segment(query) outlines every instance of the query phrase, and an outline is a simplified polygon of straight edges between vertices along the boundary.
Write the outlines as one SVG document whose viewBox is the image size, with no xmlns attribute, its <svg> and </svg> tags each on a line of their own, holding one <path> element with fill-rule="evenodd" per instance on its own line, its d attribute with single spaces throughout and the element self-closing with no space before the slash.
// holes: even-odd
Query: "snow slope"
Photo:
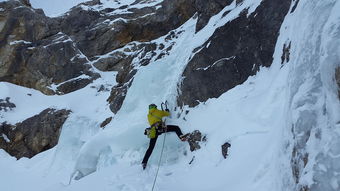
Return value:
<svg viewBox="0 0 340 191">
<path fill-rule="evenodd" d="M 202 191 L 213 190 L 244 191 L 257 190 L 261 191 L 284 190 L 293 190 L 297 188 L 291 173 L 291 152 L 296 140 L 291 133 L 291 125 L 297 122 L 303 110 L 315 112 L 315 127 L 320 127 L 324 122 L 328 124 L 320 143 L 327 145 L 322 152 L 333 167 L 326 166 L 327 170 L 322 174 L 317 166 L 308 166 L 301 184 L 312 185 L 316 179 L 311 175 L 320 173 L 319 180 L 324 176 L 330 180 L 330 186 L 318 189 L 324 191 L 338 190 L 340 183 L 339 177 L 331 174 L 338 173 L 336 165 L 340 155 L 336 137 L 340 134 L 335 123 L 339 120 L 339 103 L 331 73 L 339 61 L 338 23 L 340 16 L 338 12 L 340 3 L 334 0 L 319 1 L 309 0 L 300 0 L 296 10 L 287 16 L 281 29 L 275 52 L 272 66 L 268 68 L 261 68 L 257 75 L 249 78 L 245 83 L 234 88 L 215 99 L 211 99 L 193 108 L 183 108 L 189 112 L 186 116 L 184 111 L 176 117 L 177 111 L 172 110 L 173 116 L 167 119 L 167 124 L 178 124 L 185 133 L 197 129 L 206 134 L 208 140 L 201 149 L 191 154 L 187 144 L 179 141 L 175 134 L 167 134 L 163 158 L 155 189 L 164 191 L 183 190 L 195 190 Z M 114 85 L 114 73 L 101 73 L 102 77 L 83 89 L 63 96 L 46 96 L 36 91 L 2 82 L 0 83 L 1 97 L 8 96 L 18 106 L 12 112 L 1 114 L 0 119 L 14 123 L 38 113 L 47 107 L 68 108 L 74 111 L 65 123 L 57 146 L 31 159 L 21 159 L 17 161 L 0 149 L 0 172 L 1 190 L 9 191 L 30 190 L 44 191 L 109 190 L 138 191 L 151 190 L 157 167 L 164 134 L 159 138 L 146 170 L 142 171 L 140 163 L 148 144 L 148 139 L 142 134 L 147 125 L 146 117 L 148 104 L 153 103 L 159 104 L 166 99 L 174 109 L 177 92 L 177 85 L 181 79 L 181 75 L 192 54 L 192 50 L 204 43 L 213 33 L 216 28 L 237 17 L 244 8 L 249 7 L 250 12 L 256 8 L 261 1 L 245 0 L 241 6 L 236 7 L 235 2 L 213 17 L 205 28 L 195 34 L 196 19 L 191 19 L 175 31 L 182 31 L 169 55 L 146 66 L 140 67 L 131 86 L 121 109 L 114 117 L 113 121 L 103 130 L 98 128 L 100 122 L 111 115 L 106 102 L 109 92 L 97 92 L 98 87 L 103 84 L 108 88 Z M 283 43 L 292 42 L 290 61 L 281 66 L 281 59 Z M 223 159 L 220 146 L 227 141 L 231 143 L 230 154 L 227 159 Z M 312 141 L 306 149 L 312 157 L 318 155 L 320 150 Z M 72 175 L 83 177 L 79 180 L 73 180 L 68 184 Z M 307 102 L 316 94 L 316 105 Z M 320 107 L 326 107 L 327 115 L 320 114 Z M 221 19 L 221 14 L 231 9 L 229 14 Z M 166 37 L 160 37 L 157 41 L 164 42 Z M 187 164 L 194 158 L 193 164 Z M 323 16 L 326 11 L 329 16 Z M 303 28 L 300 23 L 306 23 Z"/>
</svg>

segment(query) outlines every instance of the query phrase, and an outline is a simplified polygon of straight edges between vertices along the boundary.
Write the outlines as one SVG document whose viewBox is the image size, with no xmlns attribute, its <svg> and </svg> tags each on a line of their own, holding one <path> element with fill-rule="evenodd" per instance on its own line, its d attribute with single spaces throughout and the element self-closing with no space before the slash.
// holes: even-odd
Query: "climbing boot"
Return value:
<svg viewBox="0 0 340 191">
<path fill-rule="evenodd" d="M 188 140 L 189 133 L 185 134 L 180 136 L 180 140 L 183 141 L 183 142 Z"/>
<path fill-rule="evenodd" d="M 147 165 L 147 163 L 142 163 L 143 170 L 145 170 L 145 169 Z"/>
</svg>

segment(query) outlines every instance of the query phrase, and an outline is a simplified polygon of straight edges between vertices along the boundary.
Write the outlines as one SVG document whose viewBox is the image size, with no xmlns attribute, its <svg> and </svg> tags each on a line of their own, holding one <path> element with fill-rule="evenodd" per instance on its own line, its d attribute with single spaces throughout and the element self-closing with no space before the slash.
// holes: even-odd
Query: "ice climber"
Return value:
<svg viewBox="0 0 340 191">
<path fill-rule="evenodd" d="M 165 111 L 161 110 L 158 110 L 156 105 L 154 104 L 150 104 L 149 107 L 149 112 L 147 116 L 148 117 L 148 121 L 151 127 L 146 129 L 144 134 L 149 135 L 147 136 L 151 139 L 150 140 L 149 146 L 146 152 L 142 162 L 143 170 L 145 169 L 149 158 L 155 146 L 158 136 L 159 135 L 166 132 L 175 132 L 181 141 L 186 141 L 187 139 L 187 135 L 189 134 L 184 135 L 179 127 L 174 125 L 165 125 L 162 120 L 162 117 L 165 117 L 170 115 L 169 110 L 165 108 Z"/>
</svg>

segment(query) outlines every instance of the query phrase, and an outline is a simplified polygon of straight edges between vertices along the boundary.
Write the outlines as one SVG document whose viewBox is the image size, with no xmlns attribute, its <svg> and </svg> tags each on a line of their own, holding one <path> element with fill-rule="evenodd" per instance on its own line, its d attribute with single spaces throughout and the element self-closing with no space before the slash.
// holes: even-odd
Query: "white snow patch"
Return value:
<svg viewBox="0 0 340 191">
<path fill-rule="evenodd" d="M 11 142 L 9 138 L 4 134 L 2 132 L 2 135 L 0 137 L 1 137 L 8 143 L 10 143 Z"/>
<path fill-rule="evenodd" d="M 10 42 L 11 47 L 13 45 L 14 45 L 22 43 L 25 44 L 32 44 L 32 42 L 30 42 L 23 40 L 18 40 Z"/>
<path fill-rule="evenodd" d="M 222 58 L 216 61 L 211 65 L 208 66 L 204 68 L 198 68 L 195 70 L 206 70 L 212 67 L 214 67 L 214 66 L 222 61 L 230 60 L 235 58 L 235 56 L 233 56 L 226 58 Z"/>
</svg>

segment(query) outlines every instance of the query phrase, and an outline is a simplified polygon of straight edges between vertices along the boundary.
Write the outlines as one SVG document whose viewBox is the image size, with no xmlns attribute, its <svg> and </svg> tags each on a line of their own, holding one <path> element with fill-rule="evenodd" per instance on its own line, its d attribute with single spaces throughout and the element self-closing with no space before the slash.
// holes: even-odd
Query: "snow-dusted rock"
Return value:
<svg viewBox="0 0 340 191">
<path fill-rule="evenodd" d="M 91 71 L 91 67 L 87 64 L 88 60 L 76 46 L 70 37 L 60 31 L 59 23 L 56 20 L 46 17 L 41 10 L 32 9 L 29 5 L 16 1 L 1 2 L 2 10 L 0 20 L 0 39 L 0 55 L 1 59 L 0 64 L 0 81 L 7 81 L 19 85 L 39 90 L 46 94 L 65 94 L 81 88 L 93 81 L 98 75 Z"/>
<path fill-rule="evenodd" d="M 190 148 L 190 151 L 194 151 L 200 149 L 201 147 L 200 143 L 202 142 L 206 142 L 207 140 L 205 135 L 201 135 L 203 134 L 198 130 L 196 130 L 192 132 L 188 135 L 187 140 L 189 144 Z"/>
<path fill-rule="evenodd" d="M 231 144 L 228 142 L 224 143 L 221 147 L 222 152 L 222 156 L 226 159 L 228 155 L 228 150 L 230 146 L 231 148 Z"/>
<path fill-rule="evenodd" d="M 11 155 L 17 158 L 27 157 L 30 158 L 39 153 L 55 146 L 58 142 L 59 137 L 62 126 L 69 115 L 70 111 L 64 110 L 46 109 L 39 114 L 27 119 L 20 123 L 13 125 L 5 123 L 0 124 L 0 135 L 3 134 L 2 139 L 0 136 L 0 148 L 3 149 Z"/>
</svg>

